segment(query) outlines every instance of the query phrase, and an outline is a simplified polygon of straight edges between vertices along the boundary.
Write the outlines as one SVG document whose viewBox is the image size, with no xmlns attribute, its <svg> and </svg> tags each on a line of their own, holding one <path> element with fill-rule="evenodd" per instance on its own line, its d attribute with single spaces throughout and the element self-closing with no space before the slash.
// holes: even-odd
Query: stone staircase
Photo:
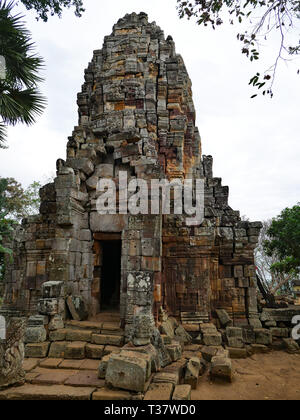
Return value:
<svg viewBox="0 0 300 420">
<path fill-rule="evenodd" d="M 89 359 L 100 360 L 103 356 L 119 352 L 124 343 L 124 332 L 119 326 L 120 324 L 116 317 L 107 314 L 106 318 L 112 320 L 103 322 L 97 320 L 85 321 L 66 321 L 63 329 L 54 330 L 49 332 L 48 337 L 48 341 L 40 343 L 30 343 L 25 345 L 25 358 L 46 358 L 82 360 L 86 358 Z"/>
</svg>

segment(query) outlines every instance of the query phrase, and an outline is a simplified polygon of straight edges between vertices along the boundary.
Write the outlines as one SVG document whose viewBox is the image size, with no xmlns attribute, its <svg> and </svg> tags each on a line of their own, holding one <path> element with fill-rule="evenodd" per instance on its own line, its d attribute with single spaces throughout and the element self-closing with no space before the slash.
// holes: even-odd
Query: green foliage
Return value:
<svg viewBox="0 0 300 420">
<path fill-rule="evenodd" d="M 41 19 L 46 23 L 50 14 L 52 16 L 57 15 L 61 18 L 63 8 L 68 8 L 75 7 L 75 16 L 81 17 L 84 11 L 83 4 L 83 0 L 19 0 L 23 3 L 27 10 L 35 10 L 38 16 L 37 19 Z"/>
<path fill-rule="evenodd" d="M 12 15 L 13 3 L 0 0 L 0 54 L 5 58 L 6 64 L 6 78 L 0 80 L 0 114 L 2 121 L 0 121 L 0 148 L 5 143 L 5 127 L 8 125 L 14 125 L 18 123 L 23 123 L 27 125 L 32 125 L 35 121 L 37 116 L 41 114 L 45 105 L 45 100 L 38 91 L 37 84 L 42 80 L 39 73 L 43 65 L 43 60 L 33 53 L 34 47 L 29 32 L 22 21 L 23 17 L 20 15 Z"/>
<path fill-rule="evenodd" d="M 20 184 L 14 178 L 0 178 L 0 285 L 4 275 L 6 258 L 7 255 L 12 256 L 12 250 L 5 246 L 5 241 L 9 240 L 16 225 L 25 217 L 38 212 L 40 203 L 39 192 L 41 185 L 39 182 L 33 182 L 29 187 L 24 190 Z"/>
<path fill-rule="evenodd" d="M 39 189 L 41 188 L 41 184 L 35 181 L 25 189 L 13 178 L 0 178 L 0 181 L 4 187 L 0 192 L 2 197 L 2 204 L 1 208 L 3 216 L 6 218 L 19 222 L 24 218 L 30 215 L 38 213 L 39 207 L 40 206 Z"/>
<path fill-rule="evenodd" d="M 272 89 L 277 66 L 280 59 L 285 59 L 284 52 L 288 56 L 300 54 L 300 42 L 296 45 L 290 45 L 287 39 L 289 34 L 295 32 L 296 24 L 300 16 L 300 0 L 294 0 L 213 0 L 209 1 L 203 0 L 193 0 L 189 1 L 181 0 L 177 0 L 178 6 L 179 18 L 195 18 L 199 25 L 207 26 L 209 25 L 214 29 L 224 23 L 223 19 L 227 13 L 229 24 L 247 25 L 248 29 L 243 32 L 237 34 L 237 38 L 242 44 L 242 52 L 251 62 L 255 62 L 260 58 L 260 54 L 259 50 L 262 45 L 262 41 L 265 44 L 269 36 L 277 31 L 280 36 L 277 54 L 274 64 L 262 75 L 259 73 L 252 77 L 249 84 L 259 89 L 265 88 L 261 91 L 263 95 L 269 94 L 272 98 L 273 94 Z M 257 94 L 252 96 L 253 99 Z"/>
<path fill-rule="evenodd" d="M 278 258 L 278 262 L 274 263 L 271 268 L 273 272 L 284 273 L 289 273 L 300 274 L 300 203 L 292 208 L 286 208 L 277 218 L 273 219 L 270 227 L 268 231 L 268 235 L 271 239 L 264 241 L 264 248 L 267 255 L 277 254 Z"/>
<path fill-rule="evenodd" d="M 4 275 L 5 269 L 5 261 L 6 255 L 12 255 L 12 251 L 4 245 L 4 240 L 8 238 L 9 239 L 13 230 L 13 225 L 14 227 L 15 222 L 7 217 L 8 213 L 7 212 L 7 206 L 8 206 L 6 194 L 5 193 L 7 189 L 8 185 L 8 181 L 2 178 L 0 181 L 0 284 Z"/>
</svg>

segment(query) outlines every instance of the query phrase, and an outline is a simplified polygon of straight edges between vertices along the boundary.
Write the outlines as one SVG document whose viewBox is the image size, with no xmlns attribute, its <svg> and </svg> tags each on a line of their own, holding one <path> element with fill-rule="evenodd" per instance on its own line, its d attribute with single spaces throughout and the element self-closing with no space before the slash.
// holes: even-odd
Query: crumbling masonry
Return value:
<svg viewBox="0 0 300 420">
<path fill-rule="evenodd" d="M 66 299 L 81 302 L 88 317 L 111 307 L 119 308 L 122 327 L 127 341 L 131 340 L 137 345 L 146 345 L 150 340 L 161 307 L 182 322 L 206 322 L 216 317 L 215 309 L 225 309 L 236 325 L 256 325 L 258 318 L 256 292 L 256 282 L 253 251 L 256 246 L 261 224 L 241 221 L 239 213 L 228 206 L 229 188 L 223 186 L 220 178 L 213 177 L 212 158 L 201 154 L 201 139 L 195 123 L 196 116 L 192 96 L 191 83 L 181 55 L 176 54 L 174 42 L 170 36 L 165 38 L 163 31 L 154 23 L 149 23 L 146 13 L 127 15 L 114 26 L 112 34 L 105 38 L 102 50 L 96 50 L 85 74 L 85 82 L 78 96 L 79 122 L 68 141 L 66 161 L 57 161 L 57 176 L 54 182 L 42 188 L 40 214 L 24 220 L 14 244 L 14 262 L 6 274 L 3 312 L 27 316 L 38 314 L 67 318 Z M 166 176 L 170 179 L 205 178 L 205 219 L 201 226 L 186 226 L 185 216 L 171 215 L 99 215 L 96 208 L 97 183 L 102 177 L 118 180 L 119 171 L 127 172 L 129 180 L 140 178 L 147 180 Z M 47 286 L 42 295 L 42 284 L 54 281 L 47 296 Z"/>
</svg>

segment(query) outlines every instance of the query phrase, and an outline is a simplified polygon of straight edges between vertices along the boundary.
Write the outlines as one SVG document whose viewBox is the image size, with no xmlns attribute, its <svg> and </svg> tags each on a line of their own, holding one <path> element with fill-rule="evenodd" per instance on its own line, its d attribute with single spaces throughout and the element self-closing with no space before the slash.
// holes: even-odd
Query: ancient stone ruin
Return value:
<svg viewBox="0 0 300 420">
<path fill-rule="evenodd" d="M 14 261 L 6 275 L 3 314 L 10 313 L 29 318 L 25 340 L 27 357 L 53 357 L 102 359 L 98 373 L 111 386 L 135 392 L 143 392 L 151 373 L 181 358 L 181 344 L 195 340 L 207 346 L 221 346 L 222 335 L 215 326 L 226 328 L 229 347 L 240 349 L 247 343 L 270 344 L 270 332 L 255 334 L 254 329 L 262 327 L 257 308 L 257 288 L 253 254 L 262 224 L 242 221 L 239 212 L 232 210 L 228 203 L 229 189 L 213 176 L 213 157 L 202 155 L 190 80 L 182 57 L 176 53 L 174 42 L 154 23 L 149 23 L 147 15 L 134 13 L 119 20 L 110 36 L 105 37 L 103 49 L 94 51 L 93 58 L 85 72 L 85 82 L 78 96 L 79 121 L 67 143 L 67 159 L 57 161 L 57 176 L 54 182 L 42 188 L 40 214 L 25 219 L 14 242 Z M 99 214 L 97 210 L 98 181 L 104 177 L 116 181 L 118 198 L 122 192 L 117 178 L 120 172 L 126 172 L 128 180 L 139 179 L 203 179 L 205 187 L 205 218 L 200 226 L 187 226 L 185 215 L 163 215 Z M 79 323 L 105 311 L 117 313 L 121 321 L 118 328 L 94 328 L 92 324 L 84 323 L 88 332 L 84 335 Z M 207 360 L 213 361 L 212 370 L 230 379 L 231 370 L 228 350 L 216 350 L 206 353 Z M 186 384 L 194 385 L 203 366 L 192 358 L 185 365 Z M 126 347 L 115 354 L 103 353 L 103 345 L 121 346 Z M 135 382 L 126 375 L 135 368 Z M 117 375 L 121 368 L 124 374 L 122 378 Z"/>
</svg>

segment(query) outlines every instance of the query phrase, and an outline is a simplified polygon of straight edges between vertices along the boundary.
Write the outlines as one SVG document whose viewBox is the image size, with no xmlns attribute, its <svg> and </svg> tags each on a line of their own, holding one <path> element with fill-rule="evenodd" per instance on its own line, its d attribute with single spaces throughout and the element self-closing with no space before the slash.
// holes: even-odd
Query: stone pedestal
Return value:
<svg viewBox="0 0 300 420">
<path fill-rule="evenodd" d="M 26 325 L 26 320 L 22 318 L 8 318 L 2 317 L 5 321 L 5 338 L 3 333 L 2 338 L 5 339 L 0 339 L 0 390 L 10 386 L 22 384 L 25 382 L 25 373 L 22 367 L 24 356 L 24 337 Z"/>
</svg>

